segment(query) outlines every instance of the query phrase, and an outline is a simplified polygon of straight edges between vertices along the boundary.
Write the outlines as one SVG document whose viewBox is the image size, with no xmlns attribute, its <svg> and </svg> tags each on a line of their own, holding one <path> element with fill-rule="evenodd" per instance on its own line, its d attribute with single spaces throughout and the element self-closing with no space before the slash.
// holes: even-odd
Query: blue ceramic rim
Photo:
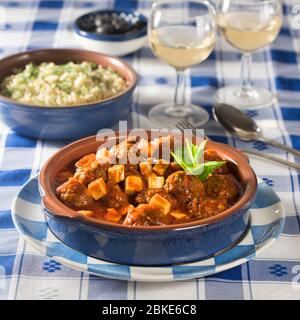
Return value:
<svg viewBox="0 0 300 320">
<path fill-rule="evenodd" d="M 115 10 L 99 10 L 86 13 L 80 16 L 73 22 L 72 27 L 73 31 L 78 35 L 87 39 L 100 41 L 119 42 L 130 40 L 132 40 L 143 37 L 147 35 L 147 29 L 148 19 L 144 15 L 139 12 L 134 10 L 113 9 Z M 126 35 L 119 34 L 117 35 L 109 35 L 99 34 L 82 30 L 78 25 L 78 21 L 84 17 L 93 14 L 97 14 L 97 13 L 101 14 L 110 13 L 121 13 L 132 14 L 138 17 L 142 21 L 146 22 L 145 27 L 138 31 L 132 32 Z"/>
</svg>

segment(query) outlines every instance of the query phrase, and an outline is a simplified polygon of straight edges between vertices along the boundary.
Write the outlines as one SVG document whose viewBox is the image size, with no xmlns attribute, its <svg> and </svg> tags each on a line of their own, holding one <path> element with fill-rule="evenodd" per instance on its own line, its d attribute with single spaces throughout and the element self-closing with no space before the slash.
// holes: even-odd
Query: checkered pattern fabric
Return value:
<svg viewBox="0 0 300 320">
<path fill-rule="evenodd" d="M 154 283 L 130 282 L 106 279 L 75 270 L 37 252 L 20 237 L 13 224 L 10 211 L 12 200 L 20 188 L 29 178 L 34 176 L 48 157 L 64 143 L 40 141 L 19 136 L 1 124 L 0 132 L 0 299 L 149 299 L 154 298 L 183 299 L 221 299 L 225 297 L 229 299 L 300 299 L 300 293 L 300 217 L 299 176 L 296 171 L 265 162 L 259 159 L 251 158 L 251 164 L 259 177 L 275 190 L 281 199 L 286 213 L 286 222 L 282 234 L 275 244 L 262 254 L 249 262 L 226 271 L 200 279 L 168 283 Z M 266 136 L 300 149 L 300 131 L 299 127 L 300 113 L 300 34 L 292 20 L 292 14 L 297 12 L 297 0 L 284 0 L 285 17 L 283 27 L 278 38 L 270 47 L 253 55 L 253 82 L 257 85 L 263 86 L 277 93 L 279 102 L 268 108 L 248 112 L 263 129 Z M 1 56 L 25 50 L 46 47 L 77 47 L 69 26 L 70 22 L 76 17 L 95 8 L 110 8 L 117 7 L 136 8 L 148 16 L 152 1 L 132 1 L 120 0 L 112 1 L 72 0 L 10 1 L 0 1 L 4 9 L 6 21 L 5 27 L 0 30 L 1 41 L 0 48 Z M 125 58 L 136 70 L 140 76 L 140 81 L 135 93 L 135 100 L 130 118 L 133 127 L 149 128 L 153 126 L 147 118 L 148 110 L 152 105 L 172 99 L 175 81 L 174 72 L 171 68 L 154 58 L 149 47 L 145 46 L 142 50 Z M 239 82 L 239 54 L 230 47 L 224 40 L 219 38 L 215 51 L 204 63 L 191 69 L 188 75 L 188 94 L 191 101 L 202 105 L 211 114 L 214 93 L 218 87 Z M 294 161 L 298 161 L 294 157 L 262 143 L 248 143 L 237 140 L 227 135 L 215 122 L 212 118 L 205 127 L 206 133 L 211 139 L 227 143 L 240 148 L 251 148 L 275 154 L 280 157 Z"/>
</svg>

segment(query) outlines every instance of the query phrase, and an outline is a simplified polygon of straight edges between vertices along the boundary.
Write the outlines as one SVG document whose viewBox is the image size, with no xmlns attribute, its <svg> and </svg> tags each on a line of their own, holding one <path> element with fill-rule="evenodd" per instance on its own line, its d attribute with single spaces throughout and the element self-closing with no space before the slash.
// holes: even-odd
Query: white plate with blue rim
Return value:
<svg viewBox="0 0 300 320">
<path fill-rule="evenodd" d="M 51 231 L 48 227 L 44 214 L 40 206 L 41 200 L 38 188 L 38 176 L 35 176 L 24 185 L 15 197 L 12 207 L 12 215 L 14 223 L 18 231 L 25 239 L 31 245 L 39 252 L 48 256 L 65 265 L 81 271 L 90 273 L 98 276 L 122 280 L 143 281 L 154 282 L 183 280 L 207 276 L 223 271 L 227 270 L 244 263 L 255 257 L 274 243 L 279 236 L 284 226 L 285 217 L 281 201 L 273 189 L 264 182 L 259 179 L 257 194 L 250 210 L 250 222 L 247 230 L 243 238 L 228 250 L 219 253 L 209 259 L 183 264 L 173 265 L 161 267 L 141 267 L 111 263 L 106 261 L 93 258 L 72 249 L 60 241 Z"/>
</svg>

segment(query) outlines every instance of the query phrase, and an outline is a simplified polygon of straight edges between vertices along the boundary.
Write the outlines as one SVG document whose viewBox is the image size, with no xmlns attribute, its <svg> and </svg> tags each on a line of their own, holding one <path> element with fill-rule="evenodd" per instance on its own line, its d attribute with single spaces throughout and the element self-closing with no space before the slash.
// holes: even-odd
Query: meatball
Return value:
<svg viewBox="0 0 300 320">
<path fill-rule="evenodd" d="M 177 171 L 169 176 L 167 179 L 164 187 L 166 191 L 176 197 L 181 204 L 185 204 L 195 199 L 199 199 L 203 196 L 205 191 L 204 186 L 197 176 L 188 175 L 183 171 Z"/>
<path fill-rule="evenodd" d="M 173 172 L 179 171 L 181 170 L 181 166 L 175 162 L 173 161 L 172 161 L 169 166 L 168 169 Z"/>
<path fill-rule="evenodd" d="M 205 149 L 204 154 L 204 160 L 205 162 L 214 161 L 222 161 L 223 159 L 219 156 L 215 150 L 211 149 Z M 229 171 L 226 163 L 220 167 L 216 169 L 215 169 L 214 173 L 220 173 L 225 174 Z"/>
<path fill-rule="evenodd" d="M 156 226 L 163 225 L 162 219 L 162 215 L 159 209 L 149 204 L 141 204 L 136 207 L 130 210 L 127 215 L 123 223 L 124 225 L 141 226 Z"/>
<path fill-rule="evenodd" d="M 203 200 L 200 204 L 200 214 L 201 218 L 205 218 L 208 217 L 213 216 L 221 212 L 222 212 L 228 208 L 228 204 L 226 199 L 222 198 L 218 199 L 207 199 Z"/>
<path fill-rule="evenodd" d="M 235 182 L 231 179 L 229 175 L 217 174 L 215 175 L 209 176 L 204 183 L 206 191 L 206 195 L 209 197 L 216 198 L 225 198 L 231 203 L 237 200 L 239 194 L 239 190 L 238 187 Z"/>
<path fill-rule="evenodd" d="M 135 200 L 138 204 L 149 203 L 152 197 L 157 193 L 166 199 L 171 203 L 171 209 L 173 210 L 177 208 L 179 208 L 179 203 L 177 199 L 172 195 L 167 192 L 166 190 L 162 189 L 158 189 L 154 188 L 156 189 L 147 189 L 141 192 L 136 196 Z"/>
<path fill-rule="evenodd" d="M 165 179 L 167 179 L 171 174 L 175 172 L 183 170 L 181 169 L 183 168 L 174 161 L 171 161 L 165 173 L 164 174 Z"/>
<path fill-rule="evenodd" d="M 101 177 L 105 180 L 107 180 L 107 174 L 108 164 L 100 164 L 96 159 L 96 154 L 89 154 L 80 159 L 75 165 L 76 167 L 76 171 L 74 175 L 74 177 L 78 179 L 82 184 L 86 185 L 97 179 Z"/>
<path fill-rule="evenodd" d="M 107 195 L 103 197 L 103 203 L 109 208 L 120 209 L 129 205 L 126 194 L 122 190 L 118 185 L 113 186 L 107 194 Z"/>
<path fill-rule="evenodd" d="M 201 219 L 216 215 L 217 214 L 227 209 L 228 207 L 228 203 L 226 198 L 219 198 L 217 199 L 203 199 L 200 201 L 192 201 L 187 204 L 187 208 L 189 212 L 191 215 Z"/>
<path fill-rule="evenodd" d="M 57 175 L 56 180 L 57 186 L 62 184 L 67 181 L 70 177 L 73 177 L 73 175 L 71 171 L 67 170 L 66 171 L 60 172 L 58 176 Z"/>
<path fill-rule="evenodd" d="M 76 178 L 72 177 L 71 178 L 56 189 L 57 194 L 60 199 L 67 205 L 77 209 L 79 208 L 82 209 L 87 208 L 92 205 L 94 201 L 92 197 L 89 193 L 87 188 L 79 181 Z"/>
</svg>

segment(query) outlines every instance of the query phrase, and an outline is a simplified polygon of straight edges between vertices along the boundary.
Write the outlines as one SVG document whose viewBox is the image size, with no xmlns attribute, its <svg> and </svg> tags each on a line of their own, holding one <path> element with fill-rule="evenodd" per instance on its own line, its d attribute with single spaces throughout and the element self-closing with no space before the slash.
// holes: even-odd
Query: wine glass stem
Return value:
<svg viewBox="0 0 300 320">
<path fill-rule="evenodd" d="M 243 91 L 246 92 L 251 88 L 251 69 L 252 57 L 251 53 L 243 53 L 242 56 L 241 70 L 242 88 Z"/>
<path fill-rule="evenodd" d="M 184 113 L 185 113 L 185 91 L 186 83 L 185 74 L 184 70 L 176 70 L 176 84 L 174 102 L 174 112 L 179 114 L 177 115 L 180 116 Z"/>
</svg>

